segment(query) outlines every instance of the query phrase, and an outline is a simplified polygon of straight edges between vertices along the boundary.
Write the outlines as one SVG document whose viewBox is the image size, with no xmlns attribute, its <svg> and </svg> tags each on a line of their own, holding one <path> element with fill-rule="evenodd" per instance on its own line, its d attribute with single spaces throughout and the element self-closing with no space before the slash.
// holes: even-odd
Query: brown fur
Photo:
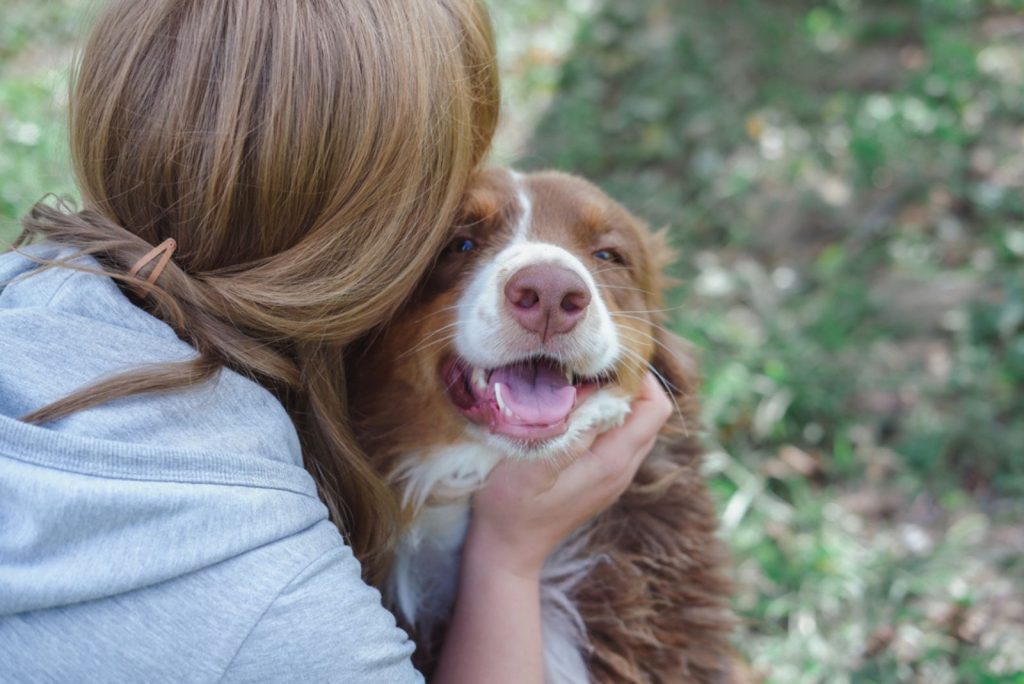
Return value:
<svg viewBox="0 0 1024 684">
<path fill-rule="evenodd" d="M 716 514 L 700 471 L 696 365 L 682 341 L 664 330 L 662 308 L 663 268 L 671 257 L 663 234 L 654 234 L 593 186 L 567 175 L 548 173 L 526 177 L 533 203 L 531 234 L 563 246 L 591 264 L 594 250 L 615 249 L 624 256 L 623 263 L 594 263 L 592 271 L 629 352 L 618 370 L 619 384 L 632 393 L 650 362 L 679 408 L 626 494 L 593 523 L 586 553 L 603 558 L 572 595 L 585 622 L 593 648 L 588 660 L 594 682 L 738 682 L 728 637 L 734 621 L 728 606 L 727 556 L 716 536 Z M 360 409 L 357 431 L 380 471 L 388 475 L 409 453 L 429 453 L 425 447 L 449 445 L 460 438 L 464 419 L 450 406 L 437 368 L 453 348 L 445 332 L 455 319 L 454 305 L 475 262 L 499 250 L 517 221 L 509 177 L 504 171 L 482 173 L 467 196 L 452 238 L 472 237 L 481 247 L 472 258 L 446 252 L 410 307 L 362 353 L 349 359 L 355 376 L 353 404 Z M 419 634 L 418 664 L 428 672 L 436 655 L 434 642 Z"/>
<path fill-rule="evenodd" d="M 667 347 L 655 356 L 654 367 L 667 379 L 680 409 L 631 486 L 613 507 L 598 518 L 587 552 L 608 558 L 592 571 L 575 596 L 594 648 L 589 661 L 594 682 L 736 682 L 739 678 L 732 670 L 733 655 L 727 639 L 734 622 L 727 603 L 731 587 L 724 573 L 728 560 L 722 544 L 715 536 L 716 518 L 700 468 L 702 448 L 694 432 L 697 426 L 696 379 L 691 365 L 679 361 L 690 358 L 678 341 L 662 337 L 659 342 Z"/>
</svg>

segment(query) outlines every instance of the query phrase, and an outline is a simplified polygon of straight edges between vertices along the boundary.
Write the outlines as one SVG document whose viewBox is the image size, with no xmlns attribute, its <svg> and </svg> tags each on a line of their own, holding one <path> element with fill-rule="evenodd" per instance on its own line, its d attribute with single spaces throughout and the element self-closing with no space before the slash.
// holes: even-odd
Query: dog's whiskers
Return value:
<svg viewBox="0 0 1024 684">
<path fill-rule="evenodd" d="M 433 317 L 455 310 L 459 308 L 459 304 L 453 304 L 451 305 L 445 306 L 437 310 L 427 314 L 414 321 L 417 325 Z"/>
<path fill-rule="evenodd" d="M 427 335 L 420 341 L 425 341 L 429 340 L 438 336 L 438 335 L 457 327 L 459 323 L 453 322 L 438 328 Z"/>
<path fill-rule="evenodd" d="M 678 414 L 683 423 L 684 431 L 685 436 L 690 437 L 692 433 L 688 422 L 686 416 L 676 398 L 675 393 L 682 392 L 682 388 L 680 388 L 666 378 L 652 363 L 636 352 L 627 348 L 621 350 L 626 354 L 627 360 L 632 360 L 636 362 L 638 368 L 642 368 L 651 372 L 662 384 L 667 390 L 668 395 L 673 404 L 675 412 Z M 630 339 L 628 335 L 622 335 L 629 341 Z M 649 337 L 652 341 L 659 342 L 652 337 Z"/>
<path fill-rule="evenodd" d="M 610 315 L 614 316 L 617 315 L 621 315 L 626 316 L 632 314 L 646 314 L 669 313 L 683 309 L 682 306 L 658 309 L 622 310 L 624 311 L 609 311 Z"/>
<path fill-rule="evenodd" d="M 626 266 L 609 266 L 595 269 L 594 273 L 605 273 L 618 271 L 625 270 L 631 270 Z"/>
<path fill-rule="evenodd" d="M 595 283 L 596 286 L 603 289 L 613 289 L 637 292 L 648 295 L 654 295 L 651 291 L 642 288 L 619 285 L 614 285 L 598 283 Z"/>
<path fill-rule="evenodd" d="M 424 342 L 398 356 L 398 360 L 403 360 L 409 356 L 447 343 L 453 340 L 455 336 L 453 335 L 447 335 L 439 339 Z"/>
<path fill-rule="evenodd" d="M 673 334 L 666 327 L 652 322 L 646 319 L 637 316 L 623 315 L 622 318 L 634 320 L 650 325 L 655 329 L 669 335 Z M 633 332 L 643 336 L 643 339 L 647 339 L 667 351 L 672 351 L 669 347 L 652 335 L 643 331 L 634 329 Z"/>
</svg>

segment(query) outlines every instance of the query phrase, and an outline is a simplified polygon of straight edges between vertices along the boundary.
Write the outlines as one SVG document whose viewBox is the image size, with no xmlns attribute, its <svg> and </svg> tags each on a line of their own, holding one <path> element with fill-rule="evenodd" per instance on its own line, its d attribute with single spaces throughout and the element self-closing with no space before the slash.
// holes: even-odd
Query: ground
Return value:
<svg viewBox="0 0 1024 684">
<path fill-rule="evenodd" d="M 633 0 L 509 0 L 494 5 L 505 78 L 507 114 L 495 158 L 525 168 L 555 167 L 587 175 L 655 226 L 668 226 L 679 254 L 672 327 L 696 343 L 703 365 L 708 471 L 736 562 L 737 608 L 745 622 L 735 643 L 766 680 L 776 682 L 1024 682 L 1024 153 L 1024 5 L 1020 1 L 944 0 Z M 0 237 L 12 236 L 15 219 L 46 191 L 72 192 L 63 138 L 65 67 L 91 2 L 12 0 L 0 26 Z"/>
</svg>

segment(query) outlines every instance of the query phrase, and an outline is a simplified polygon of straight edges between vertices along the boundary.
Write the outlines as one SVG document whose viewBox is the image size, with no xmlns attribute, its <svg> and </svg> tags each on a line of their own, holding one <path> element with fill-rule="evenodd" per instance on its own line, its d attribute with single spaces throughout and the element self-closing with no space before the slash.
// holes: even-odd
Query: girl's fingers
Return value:
<svg viewBox="0 0 1024 684">
<path fill-rule="evenodd" d="M 560 473 L 574 464 L 580 457 L 584 456 L 590 452 L 594 443 L 600 434 L 597 428 L 591 428 L 583 433 L 571 447 L 566 454 L 554 460 L 555 470 Z"/>
<path fill-rule="evenodd" d="M 653 447 L 658 434 L 673 411 L 673 405 L 654 376 L 648 373 L 633 404 L 633 410 L 623 425 L 600 436 L 594 443 L 591 450 L 596 458 L 588 459 L 594 467 L 605 468 L 610 474 L 630 469 L 632 475 Z"/>
<path fill-rule="evenodd" d="M 562 492 L 576 492 L 577 496 L 604 490 L 604 494 L 617 495 L 631 482 L 640 466 L 655 444 L 659 432 L 672 411 L 672 404 L 658 382 L 649 373 L 644 379 L 630 415 L 622 426 L 598 436 L 596 430 L 585 432 L 568 453 L 554 460 L 546 459 L 530 462 L 507 460 L 497 466 L 488 481 L 488 488 L 499 498 L 540 495 L 555 489 Z"/>
<path fill-rule="evenodd" d="M 623 425 L 600 436 L 595 440 L 589 454 L 576 460 L 562 472 L 556 486 L 572 489 L 604 486 L 611 493 L 617 496 L 632 480 L 640 466 L 655 444 L 658 434 L 672 411 L 672 404 L 653 376 L 648 374 L 633 405 L 633 410 Z"/>
<path fill-rule="evenodd" d="M 573 465 L 579 457 L 588 453 L 598 435 L 598 430 L 594 428 L 583 433 L 567 452 L 552 459 L 546 458 L 529 462 L 511 459 L 506 459 L 501 462 L 492 473 L 491 478 L 501 478 L 514 477 L 534 483 L 536 487 L 542 490 L 550 489 L 562 472 Z"/>
</svg>

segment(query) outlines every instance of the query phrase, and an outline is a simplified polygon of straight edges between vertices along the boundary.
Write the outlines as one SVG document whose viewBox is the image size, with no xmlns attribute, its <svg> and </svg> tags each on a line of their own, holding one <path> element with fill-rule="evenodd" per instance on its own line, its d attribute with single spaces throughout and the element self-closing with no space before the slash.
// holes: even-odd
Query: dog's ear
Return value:
<svg viewBox="0 0 1024 684">
<path fill-rule="evenodd" d="M 699 384 L 699 374 L 694 350 L 691 344 L 662 326 L 658 326 L 655 331 L 656 348 L 651 364 L 659 380 L 667 392 L 678 400 L 691 398 L 695 395 Z"/>
<path fill-rule="evenodd" d="M 691 345 L 668 330 L 666 317 L 662 314 L 654 314 L 655 348 L 652 361 L 652 365 L 666 390 L 676 398 L 694 394 L 697 381 L 697 366 Z M 646 286 L 649 296 L 648 307 L 653 311 L 664 311 L 664 295 L 679 282 L 670 275 L 669 271 L 677 256 L 676 250 L 672 246 L 668 228 L 664 227 L 648 234 L 647 245 L 651 266 L 649 270 L 651 281 Z"/>
<path fill-rule="evenodd" d="M 670 428 L 684 428 L 695 425 L 698 420 L 697 392 L 700 380 L 695 352 L 691 344 L 669 330 L 664 316 L 656 316 L 654 333 L 655 347 L 651 365 L 661 384 L 674 400 L 678 410 L 669 424 Z M 651 303 L 651 309 L 662 309 L 664 293 L 679 282 L 668 273 L 676 257 L 676 252 L 671 243 L 667 226 L 650 234 L 648 245 L 653 267 L 651 271 L 654 279 L 649 290 L 656 298 Z"/>
<path fill-rule="evenodd" d="M 658 295 L 659 299 L 666 292 L 681 283 L 670 272 L 678 257 L 678 252 L 672 243 L 669 226 L 664 226 L 657 230 L 648 230 L 644 224 L 640 224 L 647 237 L 645 242 L 650 265 L 649 273 L 653 279 L 650 290 Z"/>
<path fill-rule="evenodd" d="M 508 197 L 515 196 L 512 177 L 507 170 L 495 167 L 485 167 L 474 172 L 461 201 L 456 217 L 455 225 L 464 228 L 471 228 L 475 225 L 508 220 L 508 214 L 512 209 L 507 201 Z"/>
<path fill-rule="evenodd" d="M 691 344 L 662 326 L 658 326 L 655 331 L 656 348 L 651 364 L 654 373 L 673 402 L 676 409 L 663 430 L 663 435 L 689 438 L 694 436 L 700 423 L 699 406 L 697 395 L 700 381 L 698 366 L 694 350 Z"/>
</svg>

